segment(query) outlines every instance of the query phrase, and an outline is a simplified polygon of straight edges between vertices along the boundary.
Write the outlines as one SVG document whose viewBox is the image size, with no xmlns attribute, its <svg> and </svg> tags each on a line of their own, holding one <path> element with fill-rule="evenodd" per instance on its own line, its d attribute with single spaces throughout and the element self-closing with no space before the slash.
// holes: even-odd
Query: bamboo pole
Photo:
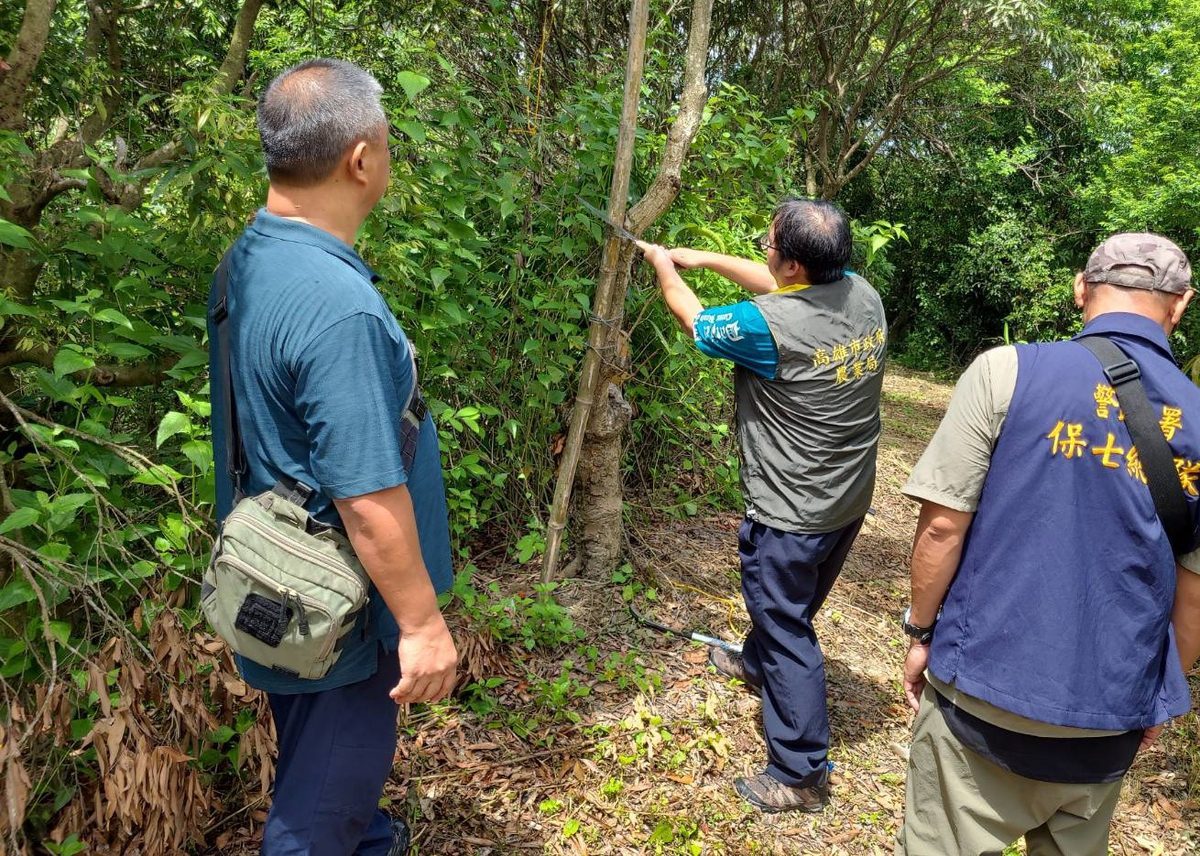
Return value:
<svg viewBox="0 0 1200 856">
<path fill-rule="evenodd" d="M 569 502 L 595 390 L 604 361 L 602 351 L 608 339 L 606 327 L 616 320 L 603 317 L 611 303 L 611 294 L 618 280 L 621 255 L 621 239 L 611 232 L 607 237 L 603 251 L 601 269 L 593 302 L 593 315 L 589 330 L 588 342 L 562 459 L 560 464 L 546 537 L 546 547 L 541 578 L 543 584 L 552 580 L 557 567 Z M 649 0 L 633 0 L 630 16 L 628 52 L 622 110 L 607 212 L 610 222 L 624 224 L 637 125 L 637 110 L 643 72 L 649 5 Z"/>
</svg>

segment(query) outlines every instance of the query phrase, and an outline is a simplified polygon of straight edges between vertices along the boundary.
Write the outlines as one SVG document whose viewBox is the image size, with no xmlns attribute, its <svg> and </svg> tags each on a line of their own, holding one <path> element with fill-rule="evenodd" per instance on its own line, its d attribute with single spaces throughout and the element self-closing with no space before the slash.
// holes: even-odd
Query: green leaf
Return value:
<svg viewBox="0 0 1200 856">
<path fill-rule="evenodd" d="M 32 234 L 20 226 L 0 217 L 0 244 L 26 249 L 31 247 Z"/>
<path fill-rule="evenodd" d="M 156 572 L 157 566 L 152 562 L 146 560 L 142 560 L 135 563 L 131 566 L 131 570 L 134 575 L 143 579 L 150 577 Z"/>
<path fill-rule="evenodd" d="M 86 311 L 90 305 L 88 300 L 69 301 L 57 299 L 51 299 L 49 302 L 54 306 L 59 309 L 70 314 L 77 314 Z"/>
<path fill-rule="evenodd" d="M 60 379 L 77 371 L 92 368 L 95 364 L 94 360 L 71 348 L 65 347 L 59 350 L 54 359 L 54 376 Z"/>
<path fill-rule="evenodd" d="M 450 271 L 443 268 L 434 267 L 430 272 L 431 281 L 435 289 L 440 288 L 445 281 L 450 275 Z"/>
<path fill-rule="evenodd" d="M 178 369 L 184 369 L 205 366 L 208 364 L 208 354 L 205 350 L 193 348 L 183 355 L 173 368 Z"/>
<path fill-rule="evenodd" d="M 58 561 L 65 561 L 71 557 L 73 552 L 71 547 L 67 544 L 59 541 L 52 541 L 37 549 L 38 554 L 48 559 Z"/>
<path fill-rule="evenodd" d="M 139 345 L 121 342 L 104 343 L 103 348 L 112 355 L 119 358 L 132 360 L 144 358 L 150 355 L 151 351 Z"/>
<path fill-rule="evenodd" d="M 22 674 L 28 665 L 29 660 L 27 655 L 22 655 L 13 658 L 7 659 L 0 668 L 0 678 L 12 678 Z"/>
<path fill-rule="evenodd" d="M 15 510 L 0 522 L 0 535 L 16 530 L 24 528 L 36 522 L 40 516 L 40 512 L 37 508 L 23 507 Z"/>
<path fill-rule="evenodd" d="M 94 720 L 86 717 L 72 720 L 70 725 L 71 733 L 71 740 L 76 741 L 84 739 L 94 728 Z"/>
<path fill-rule="evenodd" d="M 107 321 L 118 324 L 128 329 L 132 330 L 133 326 L 130 320 L 123 314 L 117 310 L 112 308 L 106 308 L 97 313 L 94 317 L 98 320 Z"/>
<path fill-rule="evenodd" d="M 168 487 L 183 477 L 181 473 L 166 465 L 155 465 L 149 468 L 139 471 L 132 481 L 138 484 Z"/>
<path fill-rule="evenodd" d="M 51 634 L 58 642 L 64 646 L 68 644 L 70 637 L 70 623 L 63 621 L 52 621 L 48 623 L 48 628 Z"/>
<path fill-rule="evenodd" d="M 205 473 L 209 471 L 213 464 L 212 443 L 201 441 L 193 440 L 183 443 L 181 450 L 188 459 L 200 472 Z"/>
<path fill-rule="evenodd" d="M 35 600 L 36 596 L 31 587 L 24 579 L 12 581 L 0 589 L 0 613 L 19 605 Z M 12 656 L 13 652 L 9 652 L 8 656 Z"/>
<path fill-rule="evenodd" d="M 403 88 L 409 101 L 413 101 L 417 96 L 429 86 L 431 82 L 429 78 L 411 71 L 403 71 L 394 76 L 393 80 Z"/>
<path fill-rule="evenodd" d="M 98 241 L 90 239 L 81 239 L 64 244 L 63 248 L 75 251 L 85 255 L 103 256 L 105 253 L 105 246 Z"/>
<path fill-rule="evenodd" d="M 127 254 L 132 258 L 151 266 L 161 264 L 161 260 L 157 257 L 145 247 L 140 244 L 134 243 L 127 243 L 124 249 Z"/>
<path fill-rule="evenodd" d="M 426 133 L 424 128 L 419 122 L 413 121 L 404 121 L 396 123 L 396 128 L 403 132 L 415 142 L 419 144 L 426 142 Z"/>
<path fill-rule="evenodd" d="M 161 447 L 164 441 L 177 434 L 189 431 L 191 427 L 191 420 L 186 414 L 175 411 L 169 411 L 160 422 L 156 436 L 156 447 Z"/>
<path fill-rule="evenodd" d="M 77 388 L 71 381 L 64 378 L 56 378 L 51 373 L 38 369 L 35 375 L 36 384 L 48 395 L 56 401 L 65 402 L 73 401 Z"/>
<path fill-rule="evenodd" d="M 0 317 L 18 315 L 35 317 L 39 314 L 37 310 L 10 300 L 0 295 Z"/>
<path fill-rule="evenodd" d="M 94 497 L 88 493 L 72 493 L 59 496 L 50 502 L 48 508 L 53 513 L 64 513 L 76 510 L 86 505 L 90 504 L 94 501 Z"/>
</svg>

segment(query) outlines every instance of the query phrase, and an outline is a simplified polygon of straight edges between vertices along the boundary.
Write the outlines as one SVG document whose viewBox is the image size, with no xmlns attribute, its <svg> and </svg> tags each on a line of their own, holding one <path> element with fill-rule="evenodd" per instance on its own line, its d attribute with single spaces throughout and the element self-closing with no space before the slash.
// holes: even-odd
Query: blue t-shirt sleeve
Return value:
<svg viewBox="0 0 1200 856">
<path fill-rule="evenodd" d="M 694 319 L 694 339 L 699 350 L 709 356 L 729 360 L 750 370 L 767 379 L 774 379 L 777 370 L 778 354 L 776 344 L 765 319 L 759 309 L 750 300 L 734 304 L 702 310 Z"/>
<path fill-rule="evenodd" d="M 334 500 L 358 496 L 407 483 L 400 438 L 403 406 L 414 380 L 408 346 L 398 328 L 392 329 L 380 318 L 364 311 L 342 319 L 314 337 L 303 350 L 294 369 L 296 374 L 295 399 L 298 415 L 307 428 L 312 472 L 324 493 Z"/>
</svg>

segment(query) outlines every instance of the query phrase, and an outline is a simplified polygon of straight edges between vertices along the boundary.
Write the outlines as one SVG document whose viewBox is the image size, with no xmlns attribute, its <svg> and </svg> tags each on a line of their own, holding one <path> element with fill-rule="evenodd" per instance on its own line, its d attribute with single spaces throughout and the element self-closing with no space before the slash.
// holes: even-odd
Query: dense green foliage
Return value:
<svg viewBox="0 0 1200 856">
<path fill-rule="evenodd" d="M 68 688 L 65 732 L 23 730 L 24 756 L 32 759 L 27 827 L 38 834 L 62 824 L 61 809 L 96 788 L 96 748 L 83 745 L 104 707 L 86 668 L 115 634 L 143 646 L 169 603 L 185 635 L 201 625 L 192 597 L 211 535 L 212 474 L 203 307 L 210 270 L 265 193 L 252 117 L 253 95 L 277 70 L 306 55 L 331 54 L 361 62 L 384 82 L 397 151 L 391 192 L 363 229 L 360 246 L 420 356 L 425 388 L 439 423 L 456 542 L 465 562 L 484 527 L 521 564 L 536 558 L 569 393 L 584 346 L 602 229 L 575 201 L 605 202 L 620 106 L 625 6 L 442 1 L 420 15 L 368 0 L 283 3 L 258 10 L 243 68 L 220 78 L 239 9 L 233 2 L 146 4 L 119 15 L 93 3 L 32 1 L 0 8 L 0 48 L 10 55 L 25 14 L 50 6 L 54 23 L 20 109 L 0 121 L 0 245 L 6 278 L 0 298 L 0 418 L 7 429 L 0 450 L 0 673 L 4 725 L 57 675 Z M 1072 330 L 1069 280 L 1099 236 L 1112 229 L 1161 229 L 1200 258 L 1200 162 L 1195 105 L 1200 99 L 1200 10 L 1189 0 L 969 4 L 979 55 L 941 60 L 927 46 L 904 53 L 931 71 L 925 84 L 895 74 L 875 44 L 844 72 L 864 94 L 841 138 L 824 125 L 848 109 L 829 93 L 805 88 L 822 70 L 792 62 L 808 38 L 780 4 L 729 4 L 710 70 L 711 95 L 677 202 L 649 238 L 750 255 L 775 198 L 795 188 L 835 194 L 856 219 L 856 264 L 883 292 L 893 324 L 893 356 L 923 368 L 953 368 L 998 340 L 1061 336 Z M 728 373 L 681 338 L 640 270 L 626 308 L 634 421 L 627 475 L 641 495 L 679 515 L 734 503 L 736 462 L 729 433 Z M 632 192 L 635 200 L 652 179 L 677 92 L 684 20 L 659 2 L 651 34 Z M 218 730 L 182 742 L 204 776 L 230 782 L 245 775 L 230 733 Z M 494 608 L 535 615 L 505 632 L 522 644 L 573 639 L 572 629 L 528 601 Z M 737 299 L 729 284 L 701 275 L 694 280 L 707 303 Z M 456 590 L 471 616 L 493 609 L 465 575 Z M 1196 321 L 1179 337 L 1183 357 L 1200 351 Z M 211 692 L 202 698 L 228 730 L 231 714 Z M 167 706 L 150 704 L 140 714 L 161 726 Z M 845 0 L 829 6 L 835 19 L 857 9 Z M 778 19 L 785 38 L 774 40 L 761 24 Z M 948 27 L 945 44 L 962 48 L 964 35 Z M 164 687 L 179 676 L 158 657 Z"/>
<path fill-rule="evenodd" d="M 1100 238 L 1114 231 L 1158 231 L 1174 239 L 1193 259 L 1200 255 L 1200 213 L 1197 209 L 1196 87 L 1200 76 L 1200 25 L 1195 4 L 1177 0 L 1117 0 L 1082 4 L 1051 4 L 1042 23 L 1049 44 L 1013 54 L 1002 63 L 952 81 L 954 109 L 945 113 L 940 130 L 906 151 L 875 160 L 868 179 L 851 188 L 846 203 L 871 209 L 877 216 L 906 222 L 911 239 L 893 254 L 896 287 L 887 295 L 900 359 L 923 368 L 955 368 L 992 343 L 1066 335 L 1077 321 L 1070 299 L 1070 280 Z M 1186 360 L 1200 353 L 1199 328 L 1193 312 L 1176 339 L 1177 356 Z"/>
</svg>

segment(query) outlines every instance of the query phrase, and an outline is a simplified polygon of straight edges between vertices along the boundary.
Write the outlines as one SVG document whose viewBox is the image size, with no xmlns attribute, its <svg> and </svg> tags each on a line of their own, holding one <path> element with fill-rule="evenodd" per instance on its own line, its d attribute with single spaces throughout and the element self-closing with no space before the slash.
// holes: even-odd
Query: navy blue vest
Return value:
<svg viewBox="0 0 1200 856">
<path fill-rule="evenodd" d="M 1095 357 L 1075 341 L 1018 346 L 1018 378 L 1012 402 L 995 448 L 957 574 L 950 586 L 932 644 L 930 668 L 935 676 L 966 693 L 1024 717 L 1064 726 L 1122 730 L 1150 727 L 1187 711 L 1190 699 L 1170 625 L 1176 571 L 1173 553 L 1160 523 L 1116 401 Z M 1147 394 L 1171 447 L 1194 521 L 1200 504 L 1200 390 L 1177 368 L 1162 329 L 1146 317 L 1112 312 L 1093 319 L 1084 332 L 1106 334 L 1139 364 Z"/>
</svg>

